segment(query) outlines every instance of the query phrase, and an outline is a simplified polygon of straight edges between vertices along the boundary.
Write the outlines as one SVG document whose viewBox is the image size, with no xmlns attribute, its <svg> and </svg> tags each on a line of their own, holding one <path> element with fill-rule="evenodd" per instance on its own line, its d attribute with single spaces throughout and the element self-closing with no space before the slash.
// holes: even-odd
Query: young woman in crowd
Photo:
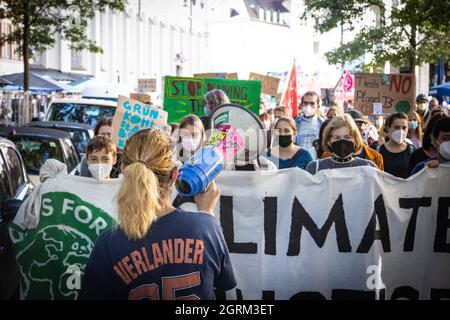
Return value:
<svg viewBox="0 0 450 320">
<path fill-rule="evenodd" d="M 179 153 L 179 159 L 183 164 L 194 155 L 196 151 L 204 145 L 206 141 L 205 129 L 204 129 L 202 121 L 196 115 L 190 114 L 192 115 L 185 116 L 181 121 L 178 130 L 178 142 L 181 146 Z"/>
<path fill-rule="evenodd" d="M 364 142 L 354 121 L 350 115 L 344 114 L 345 115 L 335 117 L 328 123 L 324 129 L 322 141 L 322 145 L 325 152 L 330 152 L 331 156 L 323 159 L 312 161 L 307 165 L 306 170 L 312 174 L 314 174 L 321 170 L 328 169 L 362 166 L 371 166 L 376 168 L 376 165 L 372 161 L 356 157 L 354 154 L 364 146 Z"/>
<path fill-rule="evenodd" d="M 268 159 L 277 164 L 279 169 L 294 167 L 298 167 L 305 170 L 307 164 L 313 160 L 311 154 L 306 150 L 294 144 L 295 139 L 297 132 L 296 125 L 292 118 L 283 117 L 278 119 L 274 127 L 274 133 L 272 137 L 272 142 L 276 141 L 279 143 L 270 149 L 272 150 L 268 154 Z"/>
<path fill-rule="evenodd" d="M 378 148 L 378 152 L 382 155 L 384 162 L 384 170 L 389 173 L 397 177 L 404 178 L 406 179 L 409 175 L 408 168 L 409 161 L 412 154 L 416 149 L 416 147 L 406 141 L 409 125 L 409 120 L 407 115 L 403 113 L 394 113 L 387 118 L 385 129 L 389 138 L 389 140 Z"/>
<path fill-rule="evenodd" d="M 445 116 L 444 112 L 438 113 L 429 119 L 428 123 L 425 128 L 423 135 L 422 142 L 422 147 L 414 151 L 410 158 L 408 166 L 408 172 L 411 174 L 416 165 L 421 162 L 437 157 L 437 151 L 434 146 L 432 142 L 433 135 L 432 137 L 433 128 L 436 122 Z"/>
<path fill-rule="evenodd" d="M 175 164 L 176 160 L 176 151 L 168 134 L 159 130 L 145 129 L 137 132 L 127 141 L 124 151 L 123 172 L 123 179 L 117 195 L 118 227 L 104 232 L 96 242 L 87 264 L 79 299 L 106 299 L 110 300 L 123 299 L 137 300 L 144 299 L 158 299 L 171 300 L 179 298 L 190 299 L 214 299 L 214 288 L 224 291 L 234 288 L 236 283 L 228 250 L 220 225 L 211 213 L 219 198 L 217 186 L 213 183 L 208 190 L 195 198 L 199 212 L 188 212 L 174 208 L 171 204 L 171 186 L 177 177 L 178 169 Z"/>
<path fill-rule="evenodd" d="M 436 167 L 443 163 L 450 163 L 450 117 L 444 116 L 434 123 L 433 127 L 431 140 L 435 150 L 436 150 L 436 157 L 425 160 L 417 164 L 411 172 L 411 176 L 415 174 L 422 170 L 425 166 Z"/>
<path fill-rule="evenodd" d="M 413 112 L 413 113 L 409 118 L 409 127 L 407 136 L 416 147 L 416 148 L 420 148 L 422 145 L 422 126 L 423 128 L 422 120 L 420 116 L 417 112 Z"/>
</svg>

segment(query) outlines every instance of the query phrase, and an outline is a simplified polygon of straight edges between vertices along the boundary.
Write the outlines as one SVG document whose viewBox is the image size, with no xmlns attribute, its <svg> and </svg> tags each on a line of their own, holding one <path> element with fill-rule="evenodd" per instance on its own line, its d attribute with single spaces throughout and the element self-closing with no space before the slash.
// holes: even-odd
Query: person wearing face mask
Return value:
<svg viewBox="0 0 450 320">
<path fill-rule="evenodd" d="M 183 118 L 180 123 L 178 131 L 179 143 L 179 159 L 183 164 L 194 155 L 196 151 L 204 145 L 206 141 L 205 130 L 202 121 L 195 115 L 188 115 Z"/>
<path fill-rule="evenodd" d="M 443 163 L 450 163 L 450 117 L 444 116 L 435 122 L 432 132 L 432 143 L 436 151 L 436 157 L 425 160 L 417 164 L 410 174 L 413 175 L 417 173 L 427 166 L 430 167 L 436 167 Z"/>
<path fill-rule="evenodd" d="M 407 136 L 416 147 L 416 148 L 420 148 L 422 145 L 422 134 L 422 120 L 420 116 L 417 112 L 413 112 L 413 113 L 409 118 L 409 127 Z"/>
<path fill-rule="evenodd" d="M 350 115 L 344 113 L 344 115 L 333 118 L 326 126 L 323 133 L 322 145 L 325 152 L 329 152 L 330 156 L 326 158 L 310 162 L 306 167 L 306 171 L 312 174 L 314 174 L 321 170 L 361 166 L 370 166 L 376 168 L 377 167 L 372 161 L 360 158 L 355 156 L 355 152 L 362 149 L 364 142 L 354 121 Z"/>
<path fill-rule="evenodd" d="M 420 94 L 416 97 L 417 111 L 422 119 L 422 123 L 426 123 L 426 119 L 429 109 L 428 97 L 424 94 Z"/>
<path fill-rule="evenodd" d="M 385 171 L 397 177 L 406 179 L 409 175 L 408 168 L 409 161 L 412 154 L 417 148 L 413 145 L 414 144 L 406 142 L 409 125 L 408 116 L 403 113 L 393 113 L 386 121 L 386 130 L 389 140 L 378 148 L 378 152 L 382 155 L 384 162 L 384 167 Z"/>
<path fill-rule="evenodd" d="M 211 117 L 213 112 L 219 107 L 224 104 L 231 103 L 228 97 L 224 91 L 218 89 L 214 89 L 207 92 L 205 96 L 204 116 L 200 118 L 202 122 L 205 131 L 211 129 Z"/>
<path fill-rule="evenodd" d="M 317 155 L 313 143 L 318 138 L 321 126 L 325 120 L 324 118 L 316 114 L 320 104 L 320 98 L 318 94 L 313 91 L 309 91 L 304 94 L 301 101 L 301 109 L 299 115 L 295 119 L 297 129 L 297 133 L 296 137 L 295 144 L 308 151 L 309 151 L 313 158 L 313 159 L 317 159 Z"/>
<path fill-rule="evenodd" d="M 431 117 L 428 122 L 423 133 L 422 140 L 422 147 L 415 150 L 411 156 L 408 167 L 408 172 L 412 172 L 418 163 L 437 157 L 437 152 L 433 144 L 433 138 L 432 134 L 433 128 L 436 122 L 442 118 L 445 117 L 445 113 L 440 113 Z"/>
<path fill-rule="evenodd" d="M 104 136 L 96 136 L 90 140 L 87 149 L 87 153 L 86 155 L 88 167 L 92 177 L 93 178 L 100 182 L 109 179 L 111 171 L 117 159 L 116 154 L 116 146 L 108 137 Z"/>
<path fill-rule="evenodd" d="M 112 130 L 112 118 L 101 118 L 97 123 L 94 129 L 94 136 L 104 136 L 110 139 Z M 76 169 L 76 174 L 85 177 L 92 177 L 92 175 L 88 168 L 87 155 L 81 159 L 80 163 Z M 122 154 L 121 150 L 117 150 L 117 159 L 110 173 L 110 178 L 118 178 L 120 171 L 120 166 L 122 158 Z"/>
<path fill-rule="evenodd" d="M 307 151 L 294 144 L 294 138 L 296 135 L 296 126 L 294 121 L 290 118 L 282 117 L 275 122 L 274 131 L 272 142 L 278 141 L 278 144 L 271 148 L 270 152 L 268 154 L 268 159 L 272 161 L 273 163 L 278 164 L 278 169 L 282 169 L 294 167 L 298 167 L 305 170 L 307 164 L 313 160 L 311 154 Z"/>
</svg>

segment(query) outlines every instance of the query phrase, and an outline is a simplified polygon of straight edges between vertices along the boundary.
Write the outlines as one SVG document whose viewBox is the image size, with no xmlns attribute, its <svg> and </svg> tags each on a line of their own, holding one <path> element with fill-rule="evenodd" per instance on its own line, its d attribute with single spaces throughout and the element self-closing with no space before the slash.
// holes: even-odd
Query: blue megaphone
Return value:
<svg viewBox="0 0 450 320">
<path fill-rule="evenodd" d="M 203 192 L 218 174 L 222 171 L 224 164 L 232 159 L 236 152 L 244 147 L 244 141 L 236 130 L 227 125 L 215 128 L 219 130 L 213 132 L 206 145 L 197 151 L 182 167 L 179 172 L 176 182 L 176 187 L 179 194 L 185 197 L 191 197 Z"/>
</svg>

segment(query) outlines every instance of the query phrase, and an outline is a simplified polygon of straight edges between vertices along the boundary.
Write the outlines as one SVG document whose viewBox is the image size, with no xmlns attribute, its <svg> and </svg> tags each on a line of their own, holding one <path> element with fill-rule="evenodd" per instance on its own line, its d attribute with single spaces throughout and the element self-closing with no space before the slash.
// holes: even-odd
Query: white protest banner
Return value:
<svg viewBox="0 0 450 320">
<path fill-rule="evenodd" d="M 20 209 L 10 228 L 10 234 L 20 269 L 21 286 L 20 299 L 76 299 L 81 286 L 85 268 L 92 249 L 99 235 L 106 230 L 114 226 L 117 218 L 113 200 L 117 192 L 120 183 L 119 179 L 113 179 L 99 183 L 96 179 L 60 174 L 55 177 L 47 180 L 35 189 L 26 200 Z"/>
<path fill-rule="evenodd" d="M 151 128 L 155 127 L 164 130 L 167 124 L 168 113 L 163 110 L 123 96 L 119 96 L 118 103 L 114 116 L 112 126 L 111 139 L 117 146 L 119 148 L 123 149 L 128 138 L 140 129 Z"/>
<path fill-rule="evenodd" d="M 245 172 L 223 171 L 216 180 L 222 195 L 214 213 L 222 226 L 231 256 L 238 287 L 226 293 L 228 299 L 434 299 L 450 298 L 450 187 L 450 165 L 442 165 L 436 169 L 426 169 L 405 181 L 370 167 L 359 167 L 321 171 L 313 176 L 298 168 L 275 171 Z M 24 287 L 22 294 L 28 298 L 55 299 L 74 299 L 83 274 L 83 269 L 96 238 L 104 229 L 113 226 L 116 215 L 113 201 L 120 183 L 116 178 L 101 184 L 90 178 L 62 175 L 46 182 L 33 193 L 30 199 L 35 205 L 35 210 L 25 210 L 23 205 L 10 232 L 16 251 Z M 180 207 L 191 207 L 188 202 Z"/>
<path fill-rule="evenodd" d="M 359 167 L 321 171 L 314 176 L 300 169 L 289 169 L 276 172 L 221 172 L 216 181 L 221 191 L 221 200 L 214 213 L 221 223 L 230 252 L 237 283 L 236 289 L 227 293 L 227 298 L 250 299 L 399 299 L 431 299 L 450 298 L 450 219 L 449 215 L 450 199 L 450 166 L 433 169 L 427 169 L 406 181 L 369 167 Z M 181 207 L 192 205 L 185 202 Z"/>
</svg>

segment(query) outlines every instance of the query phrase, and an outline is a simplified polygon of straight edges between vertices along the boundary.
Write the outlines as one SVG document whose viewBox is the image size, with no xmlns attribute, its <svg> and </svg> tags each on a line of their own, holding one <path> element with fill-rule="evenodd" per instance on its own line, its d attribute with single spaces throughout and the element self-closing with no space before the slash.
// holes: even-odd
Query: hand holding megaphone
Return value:
<svg viewBox="0 0 450 320">
<path fill-rule="evenodd" d="M 186 197 L 194 196 L 204 191 L 213 180 L 222 170 L 224 166 L 227 162 L 232 161 L 235 154 L 244 147 L 244 141 L 235 129 L 228 125 L 225 125 L 216 127 L 205 146 L 198 150 L 181 168 L 176 181 L 176 187 L 179 194 Z"/>
<path fill-rule="evenodd" d="M 209 185 L 204 192 L 201 193 L 194 197 L 195 202 L 199 211 L 208 212 L 212 214 L 215 207 L 220 197 L 220 191 L 218 187 L 215 182 L 216 181 L 212 181 Z"/>
</svg>

